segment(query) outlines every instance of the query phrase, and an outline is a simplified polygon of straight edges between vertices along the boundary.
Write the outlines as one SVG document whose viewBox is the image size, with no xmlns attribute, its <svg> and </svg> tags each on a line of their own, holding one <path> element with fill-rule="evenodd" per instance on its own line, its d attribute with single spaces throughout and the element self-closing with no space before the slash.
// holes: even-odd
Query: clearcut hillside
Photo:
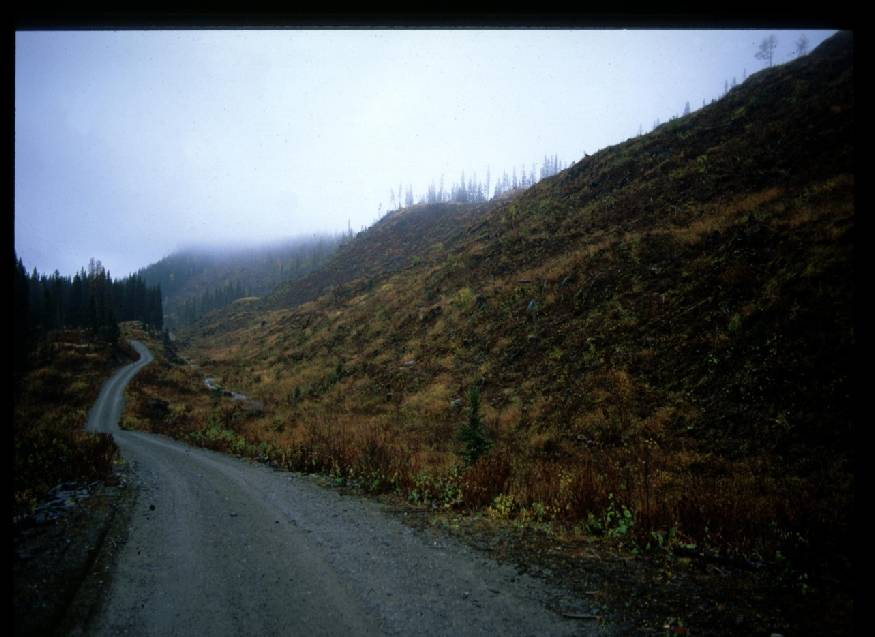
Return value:
<svg viewBox="0 0 875 637">
<path fill-rule="evenodd" d="M 227 420 L 227 425 L 285 467 L 323 470 L 378 490 L 394 489 L 415 499 L 517 519 L 547 521 L 596 536 L 633 538 L 642 545 L 672 541 L 699 550 L 763 560 L 789 559 L 815 572 L 851 582 L 850 542 L 854 499 L 853 361 L 855 346 L 853 39 L 841 32 L 804 57 L 751 76 L 717 102 L 647 134 L 598 152 L 511 199 L 473 207 L 418 207 L 389 217 L 339 251 L 329 267 L 282 286 L 265 304 L 237 304 L 208 318 L 183 335 L 185 348 L 230 387 L 264 402 L 264 413 Z M 473 462 L 459 430 L 479 419 L 489 450 Z M 477 419 L 469 413 L 471 387 L 479 388 Z"/>
</svg>

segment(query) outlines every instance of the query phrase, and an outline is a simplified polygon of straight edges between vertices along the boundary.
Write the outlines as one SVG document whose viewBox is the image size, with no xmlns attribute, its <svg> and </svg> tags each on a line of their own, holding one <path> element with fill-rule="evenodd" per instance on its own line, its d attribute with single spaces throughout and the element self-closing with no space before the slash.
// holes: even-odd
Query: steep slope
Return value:
<svg viewBox="0 0 875 637">
<path fill-rule="evenodd" d="M 611 537 L 632 535 L 640 542 L 669 540 L 766 559 L 786 555 L 850 582 L 848 553 L 853 508 L 854 196 L 853 42 L 850 33 L 839 33 L 806 57 L 752 76 L 720 101 L 646 135 L 599 152 L 514 198 L 447 218 L 443 245 L 419 241 L 411 210 L 379 229 L 379 243 L 353 242 L 306 285 L 284 287 L 267 306 L 235 306 L 190 333 L 189 350 L 231 386 L 265 401 L 265 414 L 234 424 L 245 437 L 270 444 L 270 457 L 291 467 L 328 470 L 377 488 L 398 488 L 412 497 L 460 507 L 489 506 L 490 514 L 564 523 Z M 471 466 L 460 467 L 464 399 L 472 385 L 480 388 L 481 413 L 494 449 Z"/>
<path fill-rule="evenodd" d="M 401 209 L 390 213 L 376 224 L 359 235 L 356 240 L 347 243 L 323 266 L 299 280 L 288 281 L 278 287 L 266 302 L 265 307 L 272 309 L 297 306 L 317 298 L 327 290 L 354 283 L 359 288 L 372 287 L 376 281 L 393 273 L 421 262 L 429 257 L 442 256 L 446 245 L 455 244 L 464 232 L 465 224 L 493 205 L 489 203 L 478 205 L 472 204 L 442 203 L 429 205 L 420 204 L 408 209 Z"/>
</svg>

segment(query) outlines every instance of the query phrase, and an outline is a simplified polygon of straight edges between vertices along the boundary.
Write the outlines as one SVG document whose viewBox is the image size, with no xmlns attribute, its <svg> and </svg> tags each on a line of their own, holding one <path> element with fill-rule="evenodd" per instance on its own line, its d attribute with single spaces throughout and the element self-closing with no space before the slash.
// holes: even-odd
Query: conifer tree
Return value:
<svg viewBox="0 0 875 637">
<path fill-rule="evenodd" d="M 32 321 L 30 301 L 30 281 L 23 263 L 21 259 L 17 257 L 15 266 L 14 287 L 14 364 L 14 368 L 17 382 L 18 375 L 27 368 L 27 363 L 32 344 L 31 336 L 32 330 Z"/>
<path fill-rule="evenodd" d="M 459 431 L 459 439 L 463 446 L 463 456 L 467 464 L 472 464 L 490 449 L 493 443 L 488 437 L 480 415 L 480 390 L 475 384 L 469 389 L 468 396 L 469 405 L 468 412 L 468 418 Z"/>
</svg>

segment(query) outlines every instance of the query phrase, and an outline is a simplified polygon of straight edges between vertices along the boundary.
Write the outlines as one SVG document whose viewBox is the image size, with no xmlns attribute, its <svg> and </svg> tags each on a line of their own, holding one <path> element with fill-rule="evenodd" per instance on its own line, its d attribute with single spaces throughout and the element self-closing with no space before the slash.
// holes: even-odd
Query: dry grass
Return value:
<svg viewBox="0 0 875 637">
<path fill-rule="evenodd" d="M 815 488 L 821 476 L 805 453 L 828 465 L 845 453 L 846 440 L 829 432 L 842 430 L 847 352 L 853 340 L 846 327 L 853 275 L 847 247 L 853 231 L 853 176 L 821 174 L 821 158 L 831 153 L 840 171 L 845 164 L 840 137 L 823 137 L 815 154 L 807 140 L 794 155 L 764 143 L 785 124 L 775 119 L 768 128 L 724 130 L 737 120 L 703 113 L 695 121 L 711 120 L 706 131 L 678 121 L 647 137 L 602 152 L 537 188 L 487 210 L 455 235 L 431 236 L 437 222 L 421 209 L 416 232 L 425 248 L 442 242 L 443 250 L 416 267 L 386 265 L 403 248 L 388 226 L 374 230 L 381 242 L 362 242 L 348 263 L 334 265 L 354 274 L 343 281 L 326 271 L 332 290 L 293 309 L 248 314 L 236 307 L 206 336 L 192 333 L 190 352 L 230 387 L 265 402 L 265 414 L 233 425 L 252 450 L 266 443 L 281 466 L 326 472 L 450 507 L 487 509 L 497 514 L 649 542 L 651 531 L 726 550 L 773 551 L 824 535 L 826 511 L 848 526 L 846 502 Z M 456 403 L 474 382 L 482 385 L 482 417 L 495 443 L 492 453 L 471 466 L 463 465 L 457 435 L 467 405 Z M 838 470 L 827 482 L 845 490 L 847 474 Z M 213 406 L 200 415 L 203 431 Z"/>
<path fill-rule="evenodd" d="M 696 219 L 679 227 L 671 227 L 657 231 L 657 233 L 666 234 L 683 245 L 690 245 L 698 243 L 706 236 L 724 231 L 744 218 L 749 214 L 767 209 L 781 198 L 785 191 L 781 188 L 774 187 L 753 193 L 748 193 L 727 201 L 704 206 Z"/>
<path fill-rule="evenodd" d="M 21 390 L 14 403 L 14 515 L 26 514 L 53 487 L 62 482 L 71 481 L 88 482 L 110 478 L 118 451 L 110 435 L 85 432 L 88 410 L 96 399 L 103 382 L 122 361 L 124 354 L 78 330 L 65 330 L 49 334 L 34 354 L 33 369 L 22 379 Z"/>
</svg>

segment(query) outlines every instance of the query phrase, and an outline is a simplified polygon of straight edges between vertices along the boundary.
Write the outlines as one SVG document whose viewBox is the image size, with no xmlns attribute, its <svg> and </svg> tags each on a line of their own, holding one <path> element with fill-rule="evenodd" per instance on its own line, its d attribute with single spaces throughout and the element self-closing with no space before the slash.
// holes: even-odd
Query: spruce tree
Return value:
<svg viewBox="0 0 875 637">
<path fill-rule="evenodd" d="M 468 419 L 462 426 L 459 432 L 459 439 L 463 446 L 463 458 L 467 464 L 472 464 L 490 449 L 493 444 L 486 432 L 480 414 L 480 390 L 475 384 L 469 389 L 468 398 Z"/>
<path fill-rule="evenodd" d="M 18 258 L 15 265 L 14 296 L 14 367 L 16 378 L 26 369 L 31 347 L 32 318 L 30 308 L 30 282 L 22 260 Z"/>
</svg>

